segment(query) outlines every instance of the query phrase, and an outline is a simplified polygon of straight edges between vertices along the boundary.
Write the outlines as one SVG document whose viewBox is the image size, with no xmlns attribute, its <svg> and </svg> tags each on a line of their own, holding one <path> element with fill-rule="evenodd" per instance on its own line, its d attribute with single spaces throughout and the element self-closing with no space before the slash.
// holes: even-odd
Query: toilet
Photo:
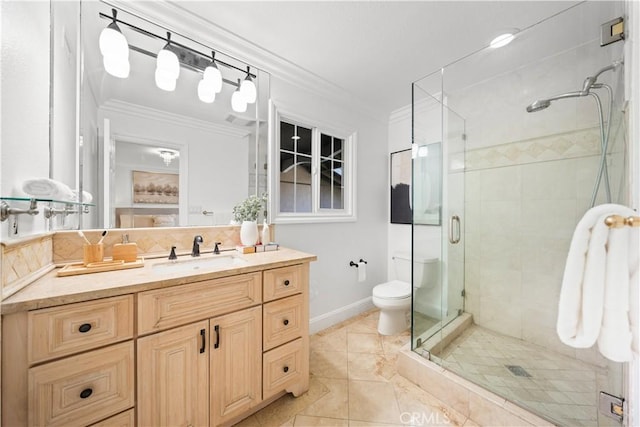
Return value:
<svg viewBox="0 0 640 427">
<path fill-rule="evenodd" d="M 403 331 L 409 327 L 408 314 L 411 307 L 412 290 L 411 279 L 411 253 L 395 253 L 393 259 L 397 279 L 377 285 L 373 289 L 372 303 L 380 309 L 378 328 L 378 332 L 383 335 L 393 335 Z M 439 259 L 417 256 L 414 260 L 415 288 L 429 288 L 437 286 L 439 273 Z"/>
</svg>

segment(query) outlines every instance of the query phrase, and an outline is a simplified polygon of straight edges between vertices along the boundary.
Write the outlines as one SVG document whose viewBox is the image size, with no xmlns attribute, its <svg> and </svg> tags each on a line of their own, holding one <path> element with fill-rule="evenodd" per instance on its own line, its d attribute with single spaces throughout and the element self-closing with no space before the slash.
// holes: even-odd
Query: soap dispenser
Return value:
<svg viewBox="0 0 640 427">
<path fill-rule="evenodd" d="M 122 243 L 115 244 L 112 249 L 112 260 L 122 260 L 126 263 L 131 262 L 135 262 L 137 259 L 137 243 L 130 243 L 128 240 L 128 234 L 122 234 Z"/>
<path fill-rule="evenodd" d="M 264 218 L 263 223 L 261 235 L 261 241 L 262 245 L 267 245 L 270 241 L 270 230 L 266 220 Z"/>
</svg>

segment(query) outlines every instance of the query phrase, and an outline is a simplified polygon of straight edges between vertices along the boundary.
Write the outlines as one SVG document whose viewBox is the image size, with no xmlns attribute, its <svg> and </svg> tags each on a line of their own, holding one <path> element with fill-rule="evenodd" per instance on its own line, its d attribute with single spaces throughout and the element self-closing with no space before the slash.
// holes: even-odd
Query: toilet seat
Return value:
<svg viewBox="0 0 640 427">
<path fill-rule="evenodd" d="M 385 299 L 390 300 L 405 299 L 411 297 L 411 284 L 398 280 L 394 280 L 389 282 L 383 283 L 378 285 L 373 288 L 373 297 Z"/>
</svg>

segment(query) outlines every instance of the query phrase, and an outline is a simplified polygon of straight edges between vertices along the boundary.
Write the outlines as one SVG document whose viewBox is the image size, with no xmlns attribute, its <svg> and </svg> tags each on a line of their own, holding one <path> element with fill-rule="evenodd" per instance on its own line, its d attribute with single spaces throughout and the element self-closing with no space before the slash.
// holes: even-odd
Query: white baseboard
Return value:
<svg viewBox="0 0 640 427">
<path fill-rule="evenodd" d="M 371 296 L 368 297 L 324 314 L 311 318 L 309 324 L 309 333 L 313 334 L 357 315 L 374 307 Z"/>
</svg>

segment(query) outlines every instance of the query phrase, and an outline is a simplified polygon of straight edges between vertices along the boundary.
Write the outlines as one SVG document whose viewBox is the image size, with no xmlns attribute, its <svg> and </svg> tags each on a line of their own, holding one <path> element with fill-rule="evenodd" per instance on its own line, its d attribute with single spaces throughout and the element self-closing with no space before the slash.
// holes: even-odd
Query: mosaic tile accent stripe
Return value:
<svg viewBox="0 0 640 427">
<path fill-rule="evenodd" d="M 48 234 L 28 238 L 15 242 L 5 242 L 1 243 L 2 253 L 2 289 L 3 299 L 16 292 L 30 282 L 34 277 L 39 275 L 52 264 L 53 248 L 53 234 Z"/>
<path fill-rule="evenodd" d="M 135 242 L 138 247 L 138 255 L 143 256 L 161 256 L 168 255 L 172 245 L 176 247 L 176 253 L 190 253 L 195 235 L 202 235 L 204 242 L 200 249 L 204 251 L 213 249 L 215 242 L 221 242 L 223 247 L 234 247 L 240 244 L 240 226 L 208 226 L 206 227 L 179 227 L 157 228 L 111 229 L 103 241 L 105 248 L 105 257 L 110 257 L 113 245 L 122 241 L 123 234 L 128 234 L 130 242 Z M 53 241 L 53 262 L 58 263 L 81 260 L 83 255 L 83 239 L 74 231 L 60 231 L 55 234 Z M 83 232 L 91 242 L 98 242 L 102 230 L 89 230 Z M 271 224 L 270 229 L 273 238 L 275 227 Z"/>
<path fill-rule="evenodd" d="M 469 150 L 466 154 L 466 170 L 473 170 L 525 164 L 547 161 L 599 155 L 600 151 L 600 140 L 598 127 L 586 129 L 532 139 L 483 148 Z"/>
</svg>

